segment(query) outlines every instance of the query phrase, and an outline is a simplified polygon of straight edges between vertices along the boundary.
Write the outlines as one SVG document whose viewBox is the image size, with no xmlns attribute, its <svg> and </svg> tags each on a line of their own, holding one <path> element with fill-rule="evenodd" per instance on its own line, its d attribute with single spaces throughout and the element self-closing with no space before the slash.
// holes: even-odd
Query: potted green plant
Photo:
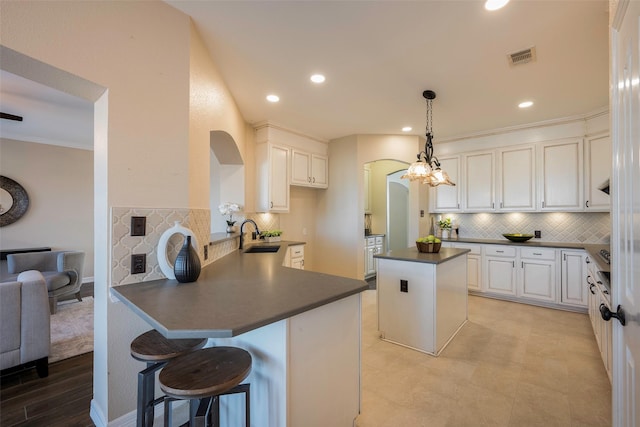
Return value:
<svg viewBox="0 0 640 427">
<path fill-rule="evenodd" d="M 271 243 L 272 242 L 277 242 L 281 241 L 282 230 L 268 230 L 260 233 L 262 238 L 267 242 Z"/>
<path fill-rule="evenodd" d="M 445 218 L 438 221 L 439 228 L 441 229 L 442 233 L 442 238 L 446 239 L 450 237 L 450 233 L 452 228 L 452 223 L 451 218 Z"/>
</svg>

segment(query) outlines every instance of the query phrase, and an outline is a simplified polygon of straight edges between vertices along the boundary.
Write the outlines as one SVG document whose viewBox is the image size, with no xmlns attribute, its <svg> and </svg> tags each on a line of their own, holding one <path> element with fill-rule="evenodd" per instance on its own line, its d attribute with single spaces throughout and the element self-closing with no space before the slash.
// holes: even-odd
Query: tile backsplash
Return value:
<svg viewBox="0 0 640 427">
<path fill-rule="evenodd" d="M 539 213 L 514 213 L 437 214 L 433 214 L 437 225 L 437 219 L 449 217 L 459 226 L 459 238 L 503 239 L 502 233 L 528 233 L 533 234 L 535 230 L 541 230 L 541 237 L 539 241 L 548 242 L 589 243 L 600 244 L 609 243 L 611 230 L 610 213 L 580 213 L 557 212 Z"/>
</svg>

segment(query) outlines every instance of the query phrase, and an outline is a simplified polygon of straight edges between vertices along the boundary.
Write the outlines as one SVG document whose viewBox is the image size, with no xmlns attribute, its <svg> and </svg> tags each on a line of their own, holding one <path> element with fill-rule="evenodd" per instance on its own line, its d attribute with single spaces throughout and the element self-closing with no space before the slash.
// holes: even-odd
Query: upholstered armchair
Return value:
<svg viewBox="0 0 640 427">
<path fill-rule="evenodd" d="M 39 376 L 45 378 L 48 374 L 48 357 L 50 349 L 50 317 L 48 303 L 48 294 L 44 277 L 39 271 L 26 271 L 19 274 L 16 281 L 0 283 L 0 369 L 2 370 L 29 363 L 34 361 Z"/>
<path fill-rule="evenodd" d="M 49 297 L 50 314 L 55 314 L 57 307 L 58 298 L 64 296 L 72 294 L 81 302 L 80 289 L 82 283 L 85 252 L 79 251 L 54 251 L 52 252 L 33 252 L 7 255 L 7 268 L 9 274 L 17 274 L 29 270 L 37 270 L 41 272 L 45 279 Z"/>
</svg>

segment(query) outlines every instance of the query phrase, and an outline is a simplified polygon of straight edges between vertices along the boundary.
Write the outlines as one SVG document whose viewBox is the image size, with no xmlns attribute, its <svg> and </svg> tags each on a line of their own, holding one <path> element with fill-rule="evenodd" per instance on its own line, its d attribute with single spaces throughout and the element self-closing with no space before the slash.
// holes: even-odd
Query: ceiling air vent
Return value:
<svg viewBox="0 0 640 427">
<path fill-rule="evenodd" d="M 530 62 L 536 61 L 536 51 L 535 46 L 527 49 L 512 53 L 508 55 L 509 64 L 512 66 L 523 64 Z"/>
</svg>

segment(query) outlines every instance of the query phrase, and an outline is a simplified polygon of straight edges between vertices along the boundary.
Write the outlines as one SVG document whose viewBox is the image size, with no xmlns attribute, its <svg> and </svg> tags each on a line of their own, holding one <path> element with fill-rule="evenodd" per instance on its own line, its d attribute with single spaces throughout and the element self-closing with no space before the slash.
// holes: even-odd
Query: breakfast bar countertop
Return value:
<svg viewBox="0 0 640 427">
<path fill-rule="evenodd" d="M 276 253 L 246 253 L 236 250 L 204 267 L 197 281 L 190 283 L 180 283 L 175 280 L 163 279 L 111 287 L 112 294 L 161 333 L 168 338 L 218 338 L 233 337 L 244 333 L 342 299 L 368 289 L 368 284 L 361 280 L 284 267 L 283 263 L 288 247 L 304 243 L 283 241 L 276 243 L 281 247 Z"/>
</svg>

